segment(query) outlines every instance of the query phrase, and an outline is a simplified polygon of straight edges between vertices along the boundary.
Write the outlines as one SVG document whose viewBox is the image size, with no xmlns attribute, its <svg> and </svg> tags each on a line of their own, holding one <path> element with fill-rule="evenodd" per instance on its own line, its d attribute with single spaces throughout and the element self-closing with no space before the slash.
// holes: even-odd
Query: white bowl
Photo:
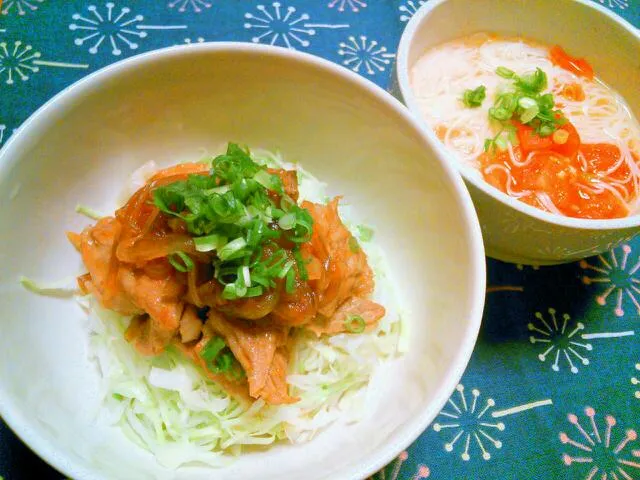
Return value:
<svg viewBox="0 0 640 480">
<path fill-rule="evenodd" d="M 456 166 L 465 179 L 480 218 L 487 254 L 500 260 L 528 264 L 551 264 L 567 262 L 605 251 L 636 234 L 640 229 L 640 214 L 614 220 L 588 220 L 563 217 L 539 210 L 513 198 L 486 183 L 474 168 L 459 164 L 437 139 L 429 126 L 423 121 L 409 82 L 409 71 L 418 58 L 428 49 L 444 42 L 478 32 L 492 32 L 504 35 L 517 35 L 536 40 L 549 45 L 560 44 L 575 56 L 585 57 L 592 63 L 597 75 L 620 93 L 626 100 L 636 115 L 640 115 L 640 69 L 637 62 L 640 57 L 640 32 L 627 22 L 596 3 L 586 0 L 431 0 L 419 9 L 408 24 L 401 39 L 397 56 L 395 94 L 404 102 L 417 118 L 443 158 Z"/>
<path fill-rule="evenodd" d="M 21 438 L 52 465 L 75 479 L 205 478 L 231 479 L 246 478 L 280 479 L 363 478 L 389 462 L 427 427 L 454 389 L 471 354 L 480 323 L 484 299 L 485 269 L 480 230 L 470 197 L 457 173 L 433 154 L 432 143 L 400 103 L 378 87 L 343 68 L 313 56 L 277 48 L 246 44 L 220 43 L 166 49 L 134 57 L 97 72 L 64 91 L 34 114 L 0 152 L 2 276 L 0 294 L 3 328 L 0 337 L 0 414 Z M 122 185 L 134 169 L 151 159 L 163 164 L 200 157 L 203 148 L 211 150 L 230 140 L 258 147 L 281 150 L 288 160 L 296 160 L 330 186 L 330 192 L 344 194 L 361 218 L 375 225 L 377 240 L 387 251 L 392 276 L 399 286 L 411 334 L 408 354 L 388 366 L 390 375 L 373 418 L 351 426 L 335 425 L 304 446 L 280 445 L 265 452 L 246 454 L 224 469 L 190 468 L 167 474 L 152 457 L 127 440 L 119 430 L 94 424 L 93 413 L 99 406 L 97 372 L 87 359 L 87 333 L 81 312 L 72 301 L 33 296 L 18 285 L 19 275 L 49 280 L 79 273 L 79 257 L 65 238 L 65 230 L 79 231 L 87 222 L 73 212 L 78 201 L 111 212 Z"/>
</svg>

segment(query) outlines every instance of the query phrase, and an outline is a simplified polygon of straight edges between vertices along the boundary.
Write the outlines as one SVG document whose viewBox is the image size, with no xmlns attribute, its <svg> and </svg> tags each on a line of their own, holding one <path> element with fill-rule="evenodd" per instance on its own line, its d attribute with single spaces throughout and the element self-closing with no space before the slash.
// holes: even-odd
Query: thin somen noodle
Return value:
<svg viewBox="0 0 640 480">
<path fill-rule="evenodd" d="M 410 82 L 422 116 L 447 148 L 461 164 L 477 170 L 487 182 L 511 196 L 539 208 L 559 215 L 589 218 L 616 218 L 637 211 L 640 193 L 640 126 L 622 97 L 594 75 L 593 70 L 586 60 L 571 57 L 559 47 L 550 47 L 519 38 L 502 38 L 485 33 L 474 35 L 442 44 L 425 52 L 410 70 Z M 518 82 L 533 72 L 539 72 L 546 77 L 536 99 L 549 95 L 556 118 L 535 117 L 538 106 L 518 90 Z M 520 109 L 506 118 L 493 115 L 502 95 L 514 93 Z M 534 120 L 521 116 L 523 109 L 533 107 Z M 497 74 L 499 70 L 512 73 L 513 77 Z M 544 121 L 555 124 L 545 132 Z M 523 145 L 522 135 L 528 135 Z"/>
</svg>

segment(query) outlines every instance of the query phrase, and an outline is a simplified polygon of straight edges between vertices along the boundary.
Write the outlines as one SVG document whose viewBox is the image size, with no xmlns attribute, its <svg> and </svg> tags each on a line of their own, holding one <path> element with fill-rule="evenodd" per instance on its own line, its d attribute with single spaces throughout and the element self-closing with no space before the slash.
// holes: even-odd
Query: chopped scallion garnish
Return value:
<svg viewBox="0 0 640 480">
<path fill-rule="evenodd" d="M 526 125 L 533 127 L 539 136 L 548 136 L 567 121 L 560 110 L 554 110 L 555 104 L 552 93 L 541 94 L 547 87 L 547 76 L 544 71 L 538 68 L 533 72 L 520 76 L 510 69 L 500 66 L 495 71 L 497 75 L 512 81 L 511 85 L 496 96 L 494 104 L 488 111 L 490 119 L 500 124 L 502 128 L 494 138 L 485 140 L 485 152 L 497 147 L 502 149 L 506 148 L 507 142 L 515 142 L 512 120 L 516 120 Z"/>
<path fill-rule="evenodd" d="M 211 251 L 218 250 L 224 246 L 227 242 L 226 238 L 219 235 L 214 234 L 209 236 L 193 238 L 196 250 L 200 252 L 207 252 Z"/>
<path fill-rule="evenodd" d="M 359 245 L 357 240 L 355 237 L 351 236 L 348 241 L 349 248 L 352 253 L 356 253 L 360 251 L 360 245 Z"/>
<path fill-rule="evenodd" d="M 179 251 L 175 253 L 168 256 L 168 261 L 177 271 L 182 272 L 187 272 L 191 271 L 194 267 L 194 263 L 192 259 L 184 252 Z"/>
<path fill-rule="evenodd" d="M 226 343 L 224 341 L 221 337 L 215 336 L 207 343 L 200 353 L 200 356 L 208 363 L 213 362 L 220 352 L 226 347 Z"/>
<path fill-rule="evenodd" d="M 309 241 L 313 231 L 313 220 L 308 210 L 298 206 L 294 200 L 285 194 L 281 178 L 255 162 L 248 151 L 235 144 L 229 144 L 226 153 L 211 159 L 211 170 L 209 175 L 191 175 L 186 179 L 156 188 L 153 192 L 153 202 L 162 213 L 179 218 L 184 222 L 188 232 L 193 235 L 196 252 L 214 252 L 212 259 L 215 277 L 223 286 L 223 296 L 228 299 L 260 295 L 264 290 L 276 287 L 276 281 L 290 255 L 281 245 L 280 239 L 287 240 L 295 245 Z M 194 265 L 189 257 L 186 261 L 179 253 L 169 256 L 169 261 L 178 271 L 189 271 Z M 301 276 L 307 272 L 295 252 L 297 246 L 292 249 L 298 268 L 288 268 L 282 278 L 287 279 L 288 271 Z M 288 283 L 295 285 L 295 278 Z"/>
<path fill-rule="evenodd" d="M 486 86 L 482 85 L 474 89 L 469 89 L 465 90 L 463 94 L 462 101 L 465 106 L 469 108 L 476 108 L 481 106 L 486 96 Z"/>
<path fill-rule="evenodd" d="M 222 261 L 226 260 L 230 258 L 237 253 L 247 245 L 247 241 L 241 237 L 233 240 L 221 247 L 218 252 L 218 256 Z"/>
<path fill-rule="evenodd" d="M 365 331 L 366 323 L 363 317 L 359 315 L 348 315 L 345 321 L 345 328 L 348 332 L 353 333 L 361 333 Z"/>
<path fill-rule="evenodd" d="M 204 361 L 210 371 L 217 374 L 223 373 L 228 374 L 235 378 L 242 376 L 244 372 L 224 340 L 218 336 L 214 336 L 200 352 L 200 356 Z"/>
<path fill-rule="evenodd" d="M 359 240 L 363 242 L 367 242 L 371 241 L 374 235 L 374 230 L 371 228 L 367 226 L 363 225 L 359 225 L 357 226 L 358 232 Z"/>
<path fill-rule="evenodd" d="M 509 79 L 513 78 L 515 76 L 515 72 L 505 67 L 501 66 L 499 66 L 496 70 L 496 74 L 504 78 Z"/>
</svg>

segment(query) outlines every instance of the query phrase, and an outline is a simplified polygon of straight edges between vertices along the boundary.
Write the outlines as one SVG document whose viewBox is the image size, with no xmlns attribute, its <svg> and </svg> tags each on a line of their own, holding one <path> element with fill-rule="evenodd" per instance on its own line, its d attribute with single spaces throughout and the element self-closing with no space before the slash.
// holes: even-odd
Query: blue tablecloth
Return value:
<svg viewBox="0 0 640 480">
<path fill-rule="evenodd" d="M 488 260 L 488 292 L 482 332 L 467 371 L 444 409 L 420 438 L 374 478 L 379 480 L 438 479 L 640 479 L 640 443 L 635 432 L 640 426 L 640 239 L 603 255 L 561 267 L 530 268 Z M 398 41 L 405 24 L 424 0 L 3 0 L 0 10 L 0 146 L 32 112 L 63 88 L 95 70 L 136 53 L 176 44 L 230 40 L 280 45 L 320 55 L 353 70 L 384 87 L 388 84 Z M 33 455 L 0 421 L 0 473 L 6 480 L 62 478 Z M 636 25 L 640 24 L 639 0 L 598 0 Z"/>
</svg>

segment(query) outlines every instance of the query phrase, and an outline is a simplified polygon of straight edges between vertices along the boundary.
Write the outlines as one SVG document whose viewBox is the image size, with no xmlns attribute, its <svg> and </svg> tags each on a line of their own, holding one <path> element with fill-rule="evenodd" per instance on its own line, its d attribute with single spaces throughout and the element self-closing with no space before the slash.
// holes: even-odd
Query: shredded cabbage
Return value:
<svg viewBox="0 0 640 480">
<path fill-rule="evenodd" d="M 76 206 L 75 210 L 76 212 L 94 220 L 100 220 L 104 215 L 98 212 L 94 209 L 85 205 L 80 204 Z"/>
<path fill-rule="evenodd" d="M 367 387 L 381 362 L 393 358 L 398 352 L 402 329 L 393 284 L 387 277 L 383 251 L 372 242 L 363 242 L 363 246 L 376 275 L 376 292 L 373 296 L 388 309 L 375 331 L 361 334 L 342 334 L 318 339 L 311 333 L 299 330 L 295 334 L 288 379 L 291 395 L 300 397 L 300 402 L 288 405 L 271 406 L 259 400 L 245 407 L 207 378 L 193 364 L 171 348 L 157 357 L 143 357 L 123 338 L 129 319 L 101 307 L 97 301 L 89 296 L 78 299 L 88 310 L 91 332 L 91 356 L 96 362 L 103 379 L 104 406 L 99 415 L 101 421 L 120 426 L 129 439 L 155 455 L 160 463 L 169 468 L 195 462 L 216 466 L 224 465 L 250 445 L 269 445 L 281 440 L 297 443 L 308 441 L 321 429 L 340 419 L 348 422 L 361 420 L 372 407 L 373 396 Z M 299 166 L 285 163 L 279 155 L 264 151 L 255 151 L 256 161 L 275 167 L 297 168 L 301 198 L 317 201 L 327 200 L 324 185 Z M 357 235 L 357 225 L 349 220 L 348 211 L 342 212 L 346 225 Z"/>
<path fill-rule="evenodd" d="M 72 297 L 78 293 L 77 277 L 68 277 L 58 281 L 50 282 L 36 281 L 23 276 L 21 276 L 19 280 L 23 287 L 33 293 L 40 295 L 56 297 Z"/>
</svg>

